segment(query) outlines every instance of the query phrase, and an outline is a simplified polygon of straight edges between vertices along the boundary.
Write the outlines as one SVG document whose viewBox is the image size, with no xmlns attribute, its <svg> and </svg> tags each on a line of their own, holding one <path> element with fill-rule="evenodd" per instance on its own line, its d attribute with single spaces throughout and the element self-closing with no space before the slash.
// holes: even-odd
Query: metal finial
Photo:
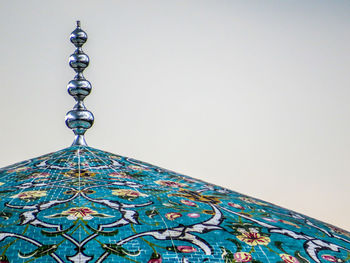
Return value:
<svg viewBox="0 0 350 263">
<path fill-rule="evenodd" d="M 94 117 L 92 113 L 88 110 L 86 108 L 83 101 L 90 93 L 92 88 L 91 83 L 83 77 L 83 72 L 89 64 L 89 57 L 83 52 L 82 48 L 83 44 L 87 41 L 87 35 L 80 27 L 80 21 L 77 21 L 77 25 L 76 29 L 72 32 L 70 36 L 70 40 L 76 48 L 75 52 L 69 57 L 69 64 L 71 68 L 73 68 L 76 73 L 76 75 L 73 80 L 70 81 L 67 86 L 68 92 L 76 100 L 76 104 L 73 109 L 66 114 L 65 121 L 68 128 L 72 129 L 75 135 L 75 138 L 72 145 L 87 145 L 84 137 L 85 131 L 92 126 L 94 121 Z"/>
</svg>

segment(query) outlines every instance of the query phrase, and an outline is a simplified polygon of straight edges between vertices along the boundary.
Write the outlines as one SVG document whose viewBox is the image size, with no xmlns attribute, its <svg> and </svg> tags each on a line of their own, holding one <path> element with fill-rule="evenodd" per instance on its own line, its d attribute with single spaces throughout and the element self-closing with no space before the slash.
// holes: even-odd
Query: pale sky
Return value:
<svg viewBox="0 0 350 263">
<path fill-rule="evenodd" d="M 93 91 L 86 101 L 86 107 L 95 114 L 95 123 L 86 136 L 89 146 L 134 158 L 216 184 L 293 210 L 346 229 L 350 231 L 350 73 L 350 1 L 207 1 L 203 0 L 93 1 L 0 1 L 0 48 L 2 52 L 0 62 L 0 110 L 1 114 L 0 135 L 0 167 L 67 147 L 73 142 L 73 134 L 64 124 L 64 114 L 74 106 L 74 100 L 66 93 L 66 84 L 75 76 L 68 64 L 68 57 L 75 49 L 68 39 L 77 19 L 81 19 L 82 27 L 90 36 L 84 48 L 92 61 L 84 76 L 93 84 Z"/>
</svg>

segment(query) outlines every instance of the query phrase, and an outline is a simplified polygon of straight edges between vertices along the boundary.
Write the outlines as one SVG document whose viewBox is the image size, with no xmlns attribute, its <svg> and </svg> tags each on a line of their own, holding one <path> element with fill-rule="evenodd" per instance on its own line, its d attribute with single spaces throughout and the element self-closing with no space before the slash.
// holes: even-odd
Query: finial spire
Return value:
<svg viewBox="0 0 350 263">
<path fill-rule="evenodd" d="M 83 72 L 89 64 L 89 57 L 83 52 L 82 48 L 83 44 L 87 41 L 87 35 L 80 27 L 80 21 L 77 21 L 77 25 L 76 29 L 72 32 L 70 36 L 70 40 L 76 48 L 75 52 L 69 57 L 69 64 L 71 68 L 73 68 L 76 73 L 74 79 L 69 82 L 67 86 L 68 92 L 76 100 L 76 104 L 73 109 L 66 114 L 65 121 L 68 128 L 72 129 L 75 135 L 75 138 L 72 145 L 80 145 L 87 146 L 84 136 L 86 130 L 92 126 L 94 121 L 94 117 L 92 113 L 88 110 L 86 108 L 83 102 L 86 96 L 90 94 L 92 87 L 90 82 L 84 78 Z"/>
</svg>

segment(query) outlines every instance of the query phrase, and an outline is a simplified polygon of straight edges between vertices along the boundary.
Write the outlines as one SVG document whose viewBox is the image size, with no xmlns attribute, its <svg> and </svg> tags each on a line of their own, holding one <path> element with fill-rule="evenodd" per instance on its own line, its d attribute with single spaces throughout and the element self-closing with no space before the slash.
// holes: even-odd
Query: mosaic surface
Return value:
<svg viewBox="0 0 350 263">
<path fill-rule="evenodd" d="M 289 210 L 223 188 L 132 159 L 112 154 L 89 147 L 73 146 L 57 152 L 0 169 L 0 263 L 9 262 L 128 262 L 166 263 L 175 262 L 210 262 L 214 263 L 247 262 L 295 263 L 318 262 L 350 262 L 350 233 L 343 230 Z"/>
</svg>

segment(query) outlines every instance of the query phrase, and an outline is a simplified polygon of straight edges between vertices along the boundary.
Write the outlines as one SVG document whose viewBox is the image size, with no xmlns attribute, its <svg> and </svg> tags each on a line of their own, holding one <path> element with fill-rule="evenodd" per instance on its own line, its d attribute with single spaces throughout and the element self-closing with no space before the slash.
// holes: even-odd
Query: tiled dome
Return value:
<svg viewBox="0 0 350 263">
<path fill-rule="evenodd" d="M 316 262 L 350 262 L 350 233 L 344 230 L 272 204 L 211 184 L 139 161 L 92 148 L 85 145 L 84 132 L 93 124 L 93 116 L 85 107 L 81 100 L 90 92 L 91 86 L 81 73 L 88 63 L 88 56 L 81 53 L 82 39 L 86 41 L 86 34 L 81 34 L 79 25 L 74 34 L 80 38 L 71 40 L 78 47 L 75 56 L 71 60 L 71 65 L 77 72 L 77 77 L 69 85 L 69 92 L 77 101 L 75 108 L 68 113 L 66 121 L 68 126 L 74 130 L 76 138 L 72 146 L 62 150 L 0 169 L 0 263 L 9 262 L 73 262 L 77 263 L 98 262 L 139 262 L 143 263 L 202 262 L 220 263 L 243 262 L 299 263 Z M 86 61 L 80 63 L 79 57 Z"/>
<path fill-rule="evenodd" d="M 116 155 L 85 146 L 73 146 L 63 150 L 6 167 L 0 171 L 1 223 L 0 244 L 4 262 L 27 262 L 32 258 L 37 262 L 209 262 L 349 262 L 350 233 L 300 214 L 217 186 L 129 158 Z"/>
</svg>

